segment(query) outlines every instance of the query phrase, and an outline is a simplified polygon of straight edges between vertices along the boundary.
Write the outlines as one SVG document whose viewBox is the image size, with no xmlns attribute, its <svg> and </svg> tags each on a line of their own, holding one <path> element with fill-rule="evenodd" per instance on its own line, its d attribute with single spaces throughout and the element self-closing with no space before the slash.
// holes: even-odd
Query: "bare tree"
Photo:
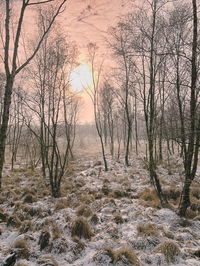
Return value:
<svg viewBox="0 0 200 266">
<path fill-rule="evenodd" d="M 4 73 L 0 72 L 0 125 L 2 122 L 3 106 L 3 98 L 4 92 L 5 82 L 6 78 Z"/>
<path fill-rule="evenodd" d="M 102 86 L 101 88 L 100 95 L 101 108 L 103 113 L 104 121 L 104 137 L 106 134 L 106 138 L 109 137 L 109 140 L 110 152 L 113 158 L 114 154 L 114 150 L 115 134 L 115 123 L 114 119 L 115 107 L 116 103 L 115 102 L 115 95 L 113 92 L 114 89 L 110 84 L 108 80 L 106 80 Z M 105 143 L 106 145 L 106 140 Z"/>
<path fill-rule="evenodd" d="M 74 49 L 70 47 L 60 35 L 56 34 L 53 38 L 47 38 L 43 44 L 42 48 L 35 58 L 31 67 L 33 83 L 35 90 L 31 92 L 30 98 L 25 99 L 25 103 L 28 108 L 28 112 L 32 114 L 32 117 L 35 117 L 35 125 L 31 119 L 25 120 L 28 127 L 37 138 L 40 146 L 40 152 L 41 156 L 43 177 L 47 177 L 50 183 L 52 196 L 55 197 L 59 197 L 62 179 L 67 170 L 75 136 L 75 130 L 78 107 L 78 99 L 74 93 L 70 91 L 69 76 L 69 72 L 73 66 L 74 62 Z"/>
<path fill-rule="evenodd" d="M 152 0 L 154 1 L 149 2 L 151 13 L 150 17 L 151 21 L 148 37 L 146 38 L 145 34 L 142 28 L 145 25 L 141 25 L 140 29 L 142 34 L 141 36 L 142 40 L 141 46 L 143 70 L 143 74 L 144 76 L 146 71 L 145 66 L 145 60 L 147 60 L 149 67 L 149 87 L 147 91 L 146 90 L 147 83 L 146 82 L 145 75 L 143 79 L 144 85 L 144 109 L 146 125 L 148 143 L 149 159 L 149 169 L 150 177 L 153 183 L 156 190 L 158 196 L 161 202 L 162 206 L 166 206 L 167 202 L 166 198 L 162 190 L 161 184 L 158 176 L 156 172 L 156 159 L 154 155 L 154 150 L 156 131 L 156 119 L 157 115 L 156 102 L 156 77 L 158 68 L 159 68 L 163 58 L 158 58 L 157 56 L 159 44 L 160 32 L 160 28 L 157 23 L 158 17 L 158 11 L 160 7 L 157 0 Z M 147 47 L 144 47 L 146 43 Z"/>
<path fill-rule="evenodd" d="M 187 209 L 190 205 L 190 186 L 196 175 L 198 159 L 200 138 L 200 123 L 199 100 L 199 89 L 197 85 L 199 80 L 198 68 L 199 62 L 198 25 L 198 13 L 196 0 L 192 1 L 192 9 L 190 4 L 186 2 L 181 3 L 173 8 L 169 14 L 168 25 L 165 38 L 166 37 L 168 56 L 168 63 L 171 74 L 171 79 L 168 80 L 175 87 L 174 95 L 176 100 L 172 109 L 175 110 L 170 116 L 175 120 L 179 120 L 175 123 L 171 123 L 174 133 L 172 138 L 181 145 L 181 150 L 180 154 L 183 159 L 185 178 L 179 206 L 179 213 L 181 216 L 185 216 Z"/>
<path fill-rule="evenodd" d="M 131 43 L 132 36 L 130 35 L 130 31 L 128 30 L 126 21 L 119 23 L 117 27 L 110 30 L 111 35 L 113 40 L 111 46 L 114 54 L 118 59 L 119 66 L 118 71 L 118 76 L 121 80 L 120 90 L 117 94 L 119 100 L 123 107 L 126 120 L 125 127 L 125 155 L 125 163 L 128 167 L 129 163 L 129 157 L 131 140 L 132 132 L 133 118 L 134 114 L 132 106 L 134 106 L 130 96 L 134 96 L 132 93 L 133 88 L 132 85 L 133 74 L 135 70 L 135 65 L 132 59 L 132 55 L 133 49 Z"/>
<path fill-rule="evenodd" d="M 98 47 L 93 43 L 89 43 L 88 46 L 89 61 L 90 61 L 92 72 L 92 88 L 88 87 L 87 89 L 87 93 L 88 93 L 93 103 L 94 111 L 95 124 L 98 136 L 99 136 L 101 147 L 104 164 L 105 171 L 108 171 L 108 167 L 106 157 L 105 145 L 103 137 L 104 130 L 103 125 L 104 125 L 103 120 L 103 113 L 101 108 L 100 95 L 100 88 L 101 90 L 100 84 L 100 80 L 102 73 L 103 60 L 97 68 L 96 64 L 97 54 Z"/>
<path fill-rule="evenodd" d="M 190 205 L 190 187 L 192 182 L 196 175 L 197 166 L 200 142 L 200 123 L 199 100 L 199 90 L 197 86 L 198 76 L 197 62 L 198 42 L 198 23 L 197 8 L 197 4 L 196 0 L 192 0 L 193 18 L 193 33 L 192 48 L 191 46 L 192 51 L 190 65 L 191 63 L 191 83 L 190 87 L 189 110 L 189 131 L 187 141 L 189 143 L 183 143 L 184 160 L 185 178 L 184 185 L 180 202 L 179 213 L 181 216 L 185 216 L 187 209 Z M 185 135 L 184 138 L 185 140 Z"/>
<path fill-rule="evenodd" d="M 137 94 L 140 94 L 143 104 L 143 109 L 146 127 L 146 133 L 148 144 L 148 165 L 150 177 L 162 205 L 167 207 L 167 201 L 162 189 L 160 181 L 156 171 L 156 162 L 157 158 L 156 154 L 157 142 L 156 138 L 158 127 L 158 115 L 161 109 L 159 106 L 159 96 L 158 77 L 159 70 L 162 66 L 165 59 L 165 40 L 162 32 L 163 26 L 162 9 L 168 1 L 161 1 L 154 0 L 150 1 L 143 1 L 144 3 L 142 7 L 136 12 L 128 14 L 125 19 L 121 22 L 120 27 L 121 31 L 117 31 L 119 45 L 117 50 L 118 56 L 124 64 L 125 73 L 124 74 L 125 86 L 127 93 L 124 99 L 138 97 Z M 130 106 L 132 105 L 133 111 L 135 106 L 129 101 L 127 104 L 125 99 L 125 109 L 124 108 L 129 126 L 131 131 L 134 116 L 131 111 Z M 139 93 L 135 93 L 138 89 Z M 163 87 L 165 84 L 163 81 Z"/>
<path fill-rule="evenodd" d="M 13 4 L 11 0 L 7 0 L 2 2 L 4 3 L 3 9 L 5 13 L 5 22 L 3 26 L 5 34 L 5 38 L 3 40 L 3 61 L 5 72 L 6 78 L 4 96 L 4 100 L 2 117 L 2 121 L 0 125 L 0 186 L 1 188 L 2 173 L 4 161 L 5 150 L 7 129 L 8 129 L 8 125 L 10 109 L 14 82 L 16 77 L 30 62 L 34 57 L 38 51 L 44 39 L 48 32 L 51 28 L 57 16 L 62 12 L 64 5 L 67 0 L 63 0 L 58 2 L 53 0 L 36 1 L 26 0 L 22 0 L 15 32 L 11 32 L 12 26 L 11 18 L 14 12 L 12 12 L 13 7 L 12 4 Z M 34 51 L 31 55 L 27 57 L 25 61 L 19 64 L 19 50 L 21 39 L 21 35 L 25 16 L 27 9 L 44 4 L 52 3 L 56 2 L 54 13 L 47 26 L 44 30 L 43 36 L 39 39 Z M 12 41 L 11 36 L 14 36 Z"/>
<path fill-rule="evenodd" d="M 22 115 L 23 111 L 22 112 L 23 107 L 22 98 L 22 94 L 21 96 L 22 91 L 20 87 L 13 89 L 13 97 L 11 106 L 10 119 L 9 124 L 8 137 L 10 149 L 9 148 L 11 155 L 11 168 L 13 171 L 14 165 L 15 161 L 16 163 L 17 157 L 17 156 L 21 140 L 21 136 L 24 124 L 24 119 Z"/>
</svg>

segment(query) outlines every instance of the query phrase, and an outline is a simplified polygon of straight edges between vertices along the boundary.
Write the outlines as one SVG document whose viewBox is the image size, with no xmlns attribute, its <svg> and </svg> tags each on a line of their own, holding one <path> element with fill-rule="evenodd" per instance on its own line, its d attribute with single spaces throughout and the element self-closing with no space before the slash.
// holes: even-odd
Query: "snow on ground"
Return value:
<svg viewBox="0 0 200 266">
<path fill-rule="evenodd" d="M 93 156 L 87 160 L 86 158 L 75 160 L 71 175 L 64 179 L 62 189 L 62 197 L 54 200 L 50 195 L 47 186 L 38 171 L 19 168 L 12 172 L 6 169 L 6 176 L 3 183 L 3 190 L 0 195 L 0 266 L 14 250 L 18 255 L 16 265 L 20 266 L 50 265 L 61 266 L 68 265 L 81 266 L 110 265 L 183 265 L 194 266 L 200 265 L 200 218 L 199 213 L 190 210 L 190 217 L 186 219 L 180 218 L 175 211 L 180 194 L 177 190 L 181 188 L 181 170 L 179 162 L 172 158 L 171 163 L 164 166 L 160 165 L 158 171 L 165 189 L 171 196 L 170 203 L 172 207 L 168 209 L 161 209 L 158 200 L 155 195 L 149 181 L 148 173 L 145 167 L 144 161 L 140 158 L 133 159 L 130 167 L 125 167 L 123 163 L 109 159 L 109 172 L 104 172 L 102 165 L 97 162 L 101 159 Z M 92 236 L 88 239 L 72 236 L 72 228 L 75 220 L 80 215 L 84 216 L 91 228 Z M 39 239 L 42 232 L 50 232 L 50 238 L 49 243 L 44 249 L 40 250 Z M 193 186 L 197 190 L 195 202 L 199 204 L 200 194 L 200 187 L 198 183 Z M 171 192 L 175 190 L 177 194 Z"/>
</svg>

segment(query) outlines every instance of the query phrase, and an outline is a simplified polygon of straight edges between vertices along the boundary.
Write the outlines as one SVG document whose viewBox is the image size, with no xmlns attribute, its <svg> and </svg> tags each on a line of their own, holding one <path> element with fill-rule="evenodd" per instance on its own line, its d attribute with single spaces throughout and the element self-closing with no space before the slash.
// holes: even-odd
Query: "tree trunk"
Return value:
<svg viewBox="0 0 200 266">
<path fill-rule="evenodd" d="M 185 180 L 184 186 L 180 203 L 179 208 L 179 216 L 185 216 L 187 209 L 190 205 L 190 186 L 195 176 L 196 172 L 196 168 L 198 156 L 194 156 L 196 152 L 198 155 L 198 151 L 195 152 L 195 145 L 198 145 L 197 150 L 200 147 L 198 142 L 199 136 L 198 137 L 199 132 L 196 132 L 197 128 L 197 101 L 197 51 L 198 37 L 197 20 L 198 22 L 197 15 L 197 7 L 196 0 L 192 0 L 193 10 L 193 36 L 192 49 L 191 72 L 191 80 L 190 103 L 190 130 L 187 150 L 184 155 Z"/>
<path fill-rule="evenodd" d="M 192 180 L 187 176 L 185 176 L 185 178 L 184 187 L 182 192 L 181 201 L 179 207 L 179 215 L 181 216 L 185 216 L 187 209 L 190 205 L 190 187 Z"/>
<path fill-rule="evenodd" d="M 6 138 L 8 126 L 9 119 L 9 115 L 11 102 L 12 94 L 13 82 L 13 78 L 10 74 L 7 78 L 5 88 L 4 102 L 2 118 L 2 123 L 0 129 L 0 188 L 1 190 L 2 180 L 2 174 L 4 161 L 6 144 Z"/>
</svg>

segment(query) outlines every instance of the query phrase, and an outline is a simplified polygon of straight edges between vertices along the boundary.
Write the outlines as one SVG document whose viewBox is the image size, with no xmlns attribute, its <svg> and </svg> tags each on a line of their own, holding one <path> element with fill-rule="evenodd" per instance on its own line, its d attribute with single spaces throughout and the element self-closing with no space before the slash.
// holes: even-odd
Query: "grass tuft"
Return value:
<svg viewBox="0 0 200 266">
<path fill-rule="evenodd" d="M 0 222 L 6 222 L 7 220 L 7 215 L 2 208 L 1 210 L 0 208 Z"/>
<path fill-rule="evenodd" d="M 61 233 L 60 229 L 57 224 L 54 224 L 53 222 L 52 227 L 51 233 L 52 235 L 52 239 L 54 240 L 60 238 L 61 238 Z"/>
<path fill-rule="evenodd" d="M 26 240 L 24 239 L 20 239 L 16 240 L 12 246 L 13 250 L 14 248 L 16 253 L 17 253 L 17 257 L 23 259 L 27 259 L 30 255 L 29 248 Z"/>
<path fill-rule="evenodd" d="M 158 252 L 162 253 L 164 255 L 167 262 L 168 263 L 174 263 L 176 259 L 176 257 L 180 254 L 180 250 L 177 244 L 173 241 L 166 241 L 162 243 L 157 247 L 156 247 L 155 251 Z"/>
<path fill-rule="evenodd" d="M 24 198 L 23 202 L 26 203 L 31 203 L 36 202 L 36 197 L 31 193 L 29 193 L 25 195 Z"/>
<path fill-rule="evenodd" d="M 76 212 L 77 216 L 82 216 L 87 217 L 92 216 L 93 213 L 90 207 L 86 205 L 81 205 L 77 210 Z"/>
<path fill-rule="evenodd" d="M 99 222 L 99 218 L 98 218 L 97 214 L 93 214 L 90 220 L 92 222 L 90 223 L 97 224 Z"/>
<path fill-rule="evenodd" d="M 55 209 L 56 211 L 70 207 L 69 206 L 69 202 L 65 199 L 59 199 L 56 204 L 55 207 Z"/>
<path fill-rule="evenodd" d="M 91 239 L 91 238 L 93 235 L 93 233 L 92 233 L 90 225 L 89 225 L 87 220 L 83 217 L 81 216 L 77 218 L 73 221 L 72 225 L 71 232 L 72 237 L 76 236 L 80 238 Z"/>
<path fill-rule="evenodd" d="M 121 261 L 125 262 L 126 265 L 130 265 L 139 266 L 141 265 L 139 260 L 135 252 L 131 248 L 127 247 L 123 247 L 121 248 L 117 251 L 116 252 L 114 262 L 115 263 L 119 262 L 117 261 Z"/>
<path fill-rule="evenodd" d="M 22 222 L 21 221 L 18 217 L 17 215 L 12 215 L 8 217 L 7 222 L 7 226 L 9 226 L 18 227 L 16 228 L 20 227 Z"/>
<path fill-rule="evenodd" d="M 25 221 L 21 224 L 21 225 L 19 229 L 19 232 L 22 234 L 26 233 L 31 230 L 32 232 L 33 228 L 33 225 L 31 221 L 29 220 Z"/>
<path fill-rule="evenodd" d="M 158 229 L 156 225 L 151 223 L 147 223 L 145 224 L 141 224 L 137 226 L 137 228 L 138 234 L 146 236 L 156 236 L 160 235 L 158 233 Z"/>
<path fill-rule="evenodd" d="M 140 193 L 140 197 L 143 201 L 144 199 L 144 206 L 155 208 L 156 208 L 160 209 L 161 207 L 160 201 L 155 191 L 154 190 L 146 189 Z"/>
<path fill-rule="evenodd" d="M 121 215 L 115 215 L 114 218 L 114 220 L 116 224 L 120 224 L 124 223 L 124 220 Z"/>
<path fill-rule="evenodd" d="M 49 245 L 50 235 L 51 234 L 47 231 L 45 230 L 41 232 L 38 243 L 40 246 L 40 251 L 41 251 Z"/>
</svg>

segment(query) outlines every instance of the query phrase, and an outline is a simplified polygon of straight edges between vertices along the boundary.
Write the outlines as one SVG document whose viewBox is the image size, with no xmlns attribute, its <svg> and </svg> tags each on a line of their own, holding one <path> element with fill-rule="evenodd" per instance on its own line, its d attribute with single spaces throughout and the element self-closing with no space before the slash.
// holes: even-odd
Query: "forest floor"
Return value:
<svg viewBox="0 0 200 266">
<path fill-rule="evenodd" d="M 41 177 L 39 169 L 34 170 L 28 169 L 21 164 L 11 172 L 9 164 L 5 166 L 2 192 L 0 194 L 0 265 L 10 265 L 5 263 L 14 251 L 17 255 L 16 266 L 52 265 L 56 266 L 73 265 L 85 266 L 100 265 L 182 265 L 200 266 L 200 170 L 192 188 L 192 206 L 187 213 L 187 218 L 180 218 L 176 213 L 183 181 L 182 166 L 181 160 L 172 155 L 168 161 L 160 164 L 157 170 L 165 192 L 170 203 L 170 209 L 161 208 L 159 201 L 150 183 L 146 164 L 142 157 L 132 156 L 130 167 L 125 167 L 123 160 L 117 161 L 108 158 L 109 172 L 104 172 L 100 154 L 91 153 L 87 156 L 80 156 L 72 162 L 69 171 L 63 180 L 62 189 L 62 198 L 56 199 L 51 197 L 48 185 Z"/>
</svg>

